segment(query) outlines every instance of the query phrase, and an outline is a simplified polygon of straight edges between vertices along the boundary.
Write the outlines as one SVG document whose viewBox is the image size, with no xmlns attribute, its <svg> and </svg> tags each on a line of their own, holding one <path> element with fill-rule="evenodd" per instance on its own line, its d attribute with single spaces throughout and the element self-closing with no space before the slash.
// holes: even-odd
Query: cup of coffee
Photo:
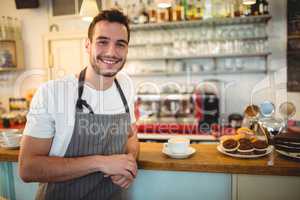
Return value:
<svg viewBox="0 0 300 200">
<path fill-rule="evenodd" d="M 3 131 L 5 132 L 2 132 L 2 143 L 3 143 L 7 146 L 18 146 L 20 145 L 21 137 L 22 139 L 22 134 L 19 134 L 8 131 L 7 132 Z"/>
<path fill-rule="evenodd" d="M 175 137 L 170 139 L 169 139 L 167 143 L 164 143 L 164 148 L 167 148 L 171 153 L 176 154 L 183 154 L 188 152 L 188 149 L 190 144 L 190 140 L 186 138 L 182 137 Z"/>
</svg>

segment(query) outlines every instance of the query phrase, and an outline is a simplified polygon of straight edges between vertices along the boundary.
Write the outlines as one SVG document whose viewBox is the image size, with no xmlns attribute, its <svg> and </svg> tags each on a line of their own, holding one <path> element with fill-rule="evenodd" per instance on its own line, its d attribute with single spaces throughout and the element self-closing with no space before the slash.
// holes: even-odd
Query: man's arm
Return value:
<svg viewBox="0 0 300 200">
<path fill-rule="evenodd" d="M 134 158 L 137 159 L 139 152 L 139 144 L 137 134 L 137 127 L 135 123 L 133 123 L 130 128 L 129 133 L 128 141 L 127 142 L 126 153 L 133 155 Z"/>
<path fill-rule="evenodd" d="M 127 145 L 126 149 L 126 153 L 133 156 L 136 160 L 137 159 L 139 152 L 139 144 L 137 136 L 137 129 L 136 124 L 132 124 L 130 130 Z M 121 187 L 126 189 L 132 184 L 133 180 L 134 179 L 129 179 L 126 177 L 122 175 L 113 175 L 115 176 L 111 176 L 112 181 L 117 185 L 121 186 Z"/>
<path fill-rule="evenodd" d="M 19 158 L 19 173 L 24 182 L 56 182 L 69 180 L 89 174 L 94 172 L 101 171 L 107 175 L 121 174 L 129 179 L 133 179 L 137 172 L 136 163 L 133 157 L 125 154 L 121 155 L 104 156 L 98 155 L 89 156 L 73 158 L 53 157 L 48 156 L 52 143 L 52 139 L 41 139 L 28 136 L 23 136 Z"/>
</svg>

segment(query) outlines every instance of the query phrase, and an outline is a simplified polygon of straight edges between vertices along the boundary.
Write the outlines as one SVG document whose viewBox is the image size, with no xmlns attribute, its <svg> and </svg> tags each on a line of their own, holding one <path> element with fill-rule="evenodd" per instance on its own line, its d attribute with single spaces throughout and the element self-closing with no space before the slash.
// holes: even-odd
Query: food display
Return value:
<svg viewBox="0 0 300 200">
<path fill-rule="evenodd" d="M 236 135 L 228 136 L 220 138 L 220 144 L 217 148 L 220 152 L 230 156 L 244 158 L 254 158 L 264 156 L 272 152 L 273 147 L 269 145 L 266 139 L 267 138 L 261 138 L 256 135 L 255 132 L 245 127 L 241 127 L 241 128 L 237 130 L 237 134 Z"/>
<path fill-rule="evenodd" d="M 300 159 L 300 134 L 296 132 L 288 131 L 274 137 L 274 145 L 277 152 L 283 155 L 294 158 Z"/>
</svg>

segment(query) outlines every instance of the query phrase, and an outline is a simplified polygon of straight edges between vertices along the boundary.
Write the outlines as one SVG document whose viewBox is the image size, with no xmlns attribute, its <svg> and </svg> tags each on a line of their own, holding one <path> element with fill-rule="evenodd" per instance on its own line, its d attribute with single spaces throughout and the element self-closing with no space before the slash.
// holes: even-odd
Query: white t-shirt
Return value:
<svg viewBox="0 0 300 200">
<path fill-rule="evenodd" d="M 29 112 L 27 116 L 27 122 L 23 134 L 38 138 L 53 138 L 53 141 L 49 155 L 52 156 L 64 156 L 72 136 L 75 120 L 75 108 L 78 95 L 78 78 L 74 75 L 69 75 L 59 80 L 50 81 L 44 84 L 38 89 L 33 98 L 31 103 Z M 96 90 L 89 86 L 85 83 L 82 97 L 92 108 L 95 114 L 111 114 L 126 113 L 125 108 L 115 83 L 109 88 L 103 91 Z M 135 93 L 132 81 L 126 74 L 120 72 L 116 77 L 125 96 L 129 107 L 131 122 L 132 124 L 136 121 L 134 113 L 134 101 Z M 84 107 L 84 112 L 88 113 L 88 110 Z"/>
</svg>

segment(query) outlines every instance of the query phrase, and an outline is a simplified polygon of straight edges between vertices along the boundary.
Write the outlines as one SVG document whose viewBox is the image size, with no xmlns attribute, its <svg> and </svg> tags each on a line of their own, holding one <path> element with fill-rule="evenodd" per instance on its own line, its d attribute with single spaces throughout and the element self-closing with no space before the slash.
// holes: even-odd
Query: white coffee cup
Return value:
<svg viewBox="0 0 300 200">
<path fill-rule="evenodd" d="M 20 145 L 21 137 L 22 139 L 22 134 L 18 134 L 9 132 L 2 132 L 2 142 L 7 146 L 18 146 Z"/>
<path fill-rule="evenodd" d="M 190 144 L 190 140 L 186 138 L 182 137 L 176 137 L 169 139 L 167 143 L 164 143 L 164 148 L 167 148 L 171 153 L 176 154 L 182 154 L 187 153 Z"/>
</svg>

